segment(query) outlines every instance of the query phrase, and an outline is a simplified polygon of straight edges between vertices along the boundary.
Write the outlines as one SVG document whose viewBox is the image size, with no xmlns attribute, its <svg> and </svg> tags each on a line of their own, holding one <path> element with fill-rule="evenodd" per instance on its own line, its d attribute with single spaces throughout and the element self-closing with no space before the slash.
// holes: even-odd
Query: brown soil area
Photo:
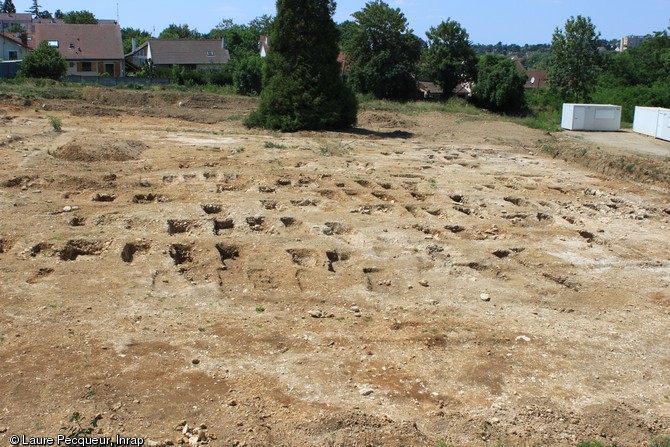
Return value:
<svg viewBox="0 0 670 447">
<path fill-rule="evenodd" d="M 0 396 L 0 443 L 7 446 L 10 435 L 55 436 L 75 412 L 82 414 L 84 428 L 98 414 L 97 436 L 142 436 L 155 445 L 185 443 L 229 446 L 434 446 L 440 438 L 455 446 L 490 445 L 499 440 L 513 444 L 567 446 L 594 439 L 630 446 L 670 430 L 670 343 L 670 197 L 663 175 L 633 177 L 617 153 L 492 118 L 428 113 L 409 116 L 380 111 L 362 111 L 359 128 L 348 132 L 278 133 L 245 129 L 239 119 L 257 104 L 253 99 L 89 88 L 84 101 L 50 100 L 36 104 L 8 101 L 0 105 L 0 300 Z M 667 159 L 643 157 L 645 164 L 667 173 Z M 52 131 L 47 116 L 62 118 L 63 133 Z"/>
</svg>

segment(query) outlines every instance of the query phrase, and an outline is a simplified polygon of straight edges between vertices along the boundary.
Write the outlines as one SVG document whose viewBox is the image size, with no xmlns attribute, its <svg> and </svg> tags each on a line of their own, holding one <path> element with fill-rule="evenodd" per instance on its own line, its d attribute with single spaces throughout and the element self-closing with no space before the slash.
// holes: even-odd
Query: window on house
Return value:
<svg viewBox="0 0 670 447">
<path fill-rule="evenodd" d="M 82 62 L 81 68 L 82 67 L 81 71 L 84 72 L 91 72 L 92 70 L 92 63 L 90 62 Z"/>
<path fill-rule="evenodd" d="M 69 66 L 70 68 L 74 68 L 75 66 L 74 62 L 69 62 Z"/>
<path fill-rule="evenodd" d="M 9 60 L 17 60 L 18 58 L 18 52 L 16 51 L 10 51 L 8 52 Z"/>
<path fill-rule="evenodd" d="M 214 57 L 214 52 L 210 50 L 208 50 L 207 53 L 207 57 Z"/>
<path fill-rule="evenodd" d="M 58 48 L 59 46 L 59 42 L 57 41 L 48 41 L 48 46 Z"/>
</svg>

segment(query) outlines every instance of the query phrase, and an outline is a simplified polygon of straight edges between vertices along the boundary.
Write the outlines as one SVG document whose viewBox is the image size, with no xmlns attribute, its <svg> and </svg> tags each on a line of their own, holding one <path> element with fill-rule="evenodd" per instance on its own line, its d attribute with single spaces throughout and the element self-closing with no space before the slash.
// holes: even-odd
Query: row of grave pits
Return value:
<svg viewBox="0 0 670 447">
<path fill-rule="evenodd" d="M 661 208 L 638 206 L 614 194 L 605 193 L 595 189 L 587 188 L 581 192 L 587 196 L 602 199 L 602 201 L 587 202 L 579 206 L 599 212 L 625 209 L 628 214 L 634 214 L 636 219 L 644 219 L 659 215 L 670 215 L 670 208 Z M 297 186 L 302 187 L 315 184 L 319 186 L 318 182 L 331 177 L 331 174 L 324 174 L 315 179 L 307 176 L 300 176 L 297 180 L 280 176 L 275 182 L 277 186 Z M 217 188 L 220 192 L 232 189 L 227 184 L 233 182 L 238 182 L 241 176 L 237 174 L 206 172 L 201 175 L 206 179 L 222 179 L 227 183 Z M 136 194 L 132 199 L 133 203 L 141 203 L 166 202 L 170 199 L 160 194 Z M 385 190 L 397 189 L 395 184 L 385 181 L 372 181 L 358 178 L 355 183 L 364 188 L 374 188 L 378 186 Z M 26 176 L 18 176 L 2 182 L 2 187 L 9 187 L 26 186 L 36 179 Z M 403 181 L 400 185 L 404 190 L 415 192 L 414 198 L 420 201 L 425 200 L 433 194 L 417 193 L 417 182 Z M 196 179 L 199 174 L 184 174 L 180 175 L 163 175 L 163 183 L 170 184 L 179 180 L 188 181 Z M 114 202 L 117 198 L 116 194 L 104 193 L 98 193 L 92 197 L 92 201 L 99 202 Z M 372 195 L 384 201 L 396 201 L 395 197 L 383 192 L 373 191 Z M 528 205 L 523 199 L 513 197 L 504 197 L 504 200 L 518 206 Z M 449 197 L 455 202 L 462 204 L 468 203 L 465 197 L 459 194 L 450 194 Z M 424 176 L 416 174 L 397 174 L 392 177 L 419 179 L 425 180 Z M 551 186 L 547 188 L 565 194 L 576 192 L 559 186 Z M 276 187 L 266 186 L 258 186 L 259 192 L 272 193 L 276 191 Z M 114 173 L 102 176 L 103 181 L 113 181 L 118 179 Z M 296 206 L 315 206 L 319 203 L 296 201 Z M 503 186 L 512 189 L 519 189 L 518 185 L 508 183 Z M 325 190 L 320 193 L 327 197 L 333 195 L 333 191 Z M 347 195 L 357 195 L 360 191 L 347 189 Z M 557 202 L 562 206 L 570 207 L 574 205 L 570 202 Z M 333 182 L 339 188 L 345 188 L 346 184 L 342 182 Z M 505 177 L 496 177 L 496 180 L 504 182 L 510 180 Z M 495 185 L 482 185 L 488 188 L 495 189 Z"/>
<path fill-rule="evenodd" d="M 35 257 L 41 254 L 47 256 L 54 256 L 63 261 L 74 261 L 83 256 L 100 256 L 110 246 L 111 242 L 79 240 L 70 240 L 63 247 L 58 249 L 52 243 L 42 242 L 30 248 L 30 256 Z M 305 248 L 290 248 L 285 250 L 293 264 L 303 268 L 326 268 L 328 272 L 335 273 L 337 263 L 351 260 L 351 253 L 336 249 L 322 251 Z M 167 252 L 180 274 L 188 273 L 194 263 L 195 242 L 169 244 Z M 226 242 L 220 242 L 214 245 L 222 266 L 217 269 L 223 272 L 231 267 L 230 262 L 239 258 L 243 254 L 240 246 Z M 137 255 L 146 255 L 151 248 L 151 243 L 142 240 L 124 243 L 120 256 L 124 263 L 132 263 Z M 506 276 L 488 261 L 471 261 L 469 262 L 453 262 L 452 267 L 456 269 L 465 268 L 481 272 L 493 269 L 495 274 L 504 280 Z M 549 272 L 540 272 L 543 279 L 578 292 L 582 285 L 568 277 Z M 391 286 L 391 279 L 372 280 L 381 270 L 375 267 L 363 267 L 362 272 L 369 290 L 377 290 L 376 286 Z M 525 247 L 514 247 L 507 249 L 498 249 L 490 253 L 493 259 L 502 260 L 525 252 Z M 428 244 L 423 248 L 430 257 L 440 256 L 450 258 L 443 245 L 435 244 Z M 33 283 L 53 272 L 53 268 L 43 267 L 27 282 Z M 2 247 L 10 246 L 6 239 L 2 239 Z"/>
<path fill-rule="evenodd" d="M 605 202 L 587 202 L 576 206 L 570 201 L 557 201 L 555 204 L 566 210 L 580 212 L 582 207 L 599 213 L 616 212 L 626 215 L 638 220 L 648 219 L 657 216 L 670 215 L 670 209 L 662 209 L 642 206 L 636 207 L 629 202 L 616 196 L 609 196 Z M 170 198 L 159 194 L 150 193 L 146 194 L 135 194 L 131 202 L 140 204 L 169 202 Z M 464 206 L 469 200 L 461 194 L 449 194 L 449 198 L 456 204 L 452 208 L 467 215 L 477 214 L 476 208 Z M 417 192 L 416 185 L 411 183 L 401 185 L 410 191 L 411 196 L 419 202 L 424 202 L 434 194 Z M 303 198 L 290 201 L 292 205 L 299 207 L 319 206 L 319 199 Z M 397 201 L 396 197 L 383 191 L 373 191 L 369 194 L 381 200 L 393 204 Z M 113 202 L 118 197 L 114 194 L 98 193 L 93 196 L 91 200 L 95 202 Z M 533 205 L 519 197 L 505 196 L 503 200 L 516 206 L 520 207 Z M 503 210 L 502 217 L 511 220 L 522 220 L 528 218 L 528 213 L 513 213 Z M 261 205 L 268 210 L 278 210 L 278 202 L 274 200 L 261 200 Z M 220 205 L 202 205 L 204 211 L 208 214 L 215 214 L 221 211 Z M 605 196 L 597 190 L 586 189 L 583 194 L 594 196 Z M 537 212 L 536 216 L 539 221 L 551 220 L 550 216 L 542 212 Z M 323 197 L 334 198 L 334 192 L 330 190 L 323 190 L 319 192 Z M 375 205 L 377 211 L 388 212 L 392 207 Z M 275 188 L 260 186 L 259 192 L 275 192 Z M 368 186 L 372 183 L 363 179 L 356 182 L 363 186 Z M 440 210 L 425 209 L 428 213 L 439 216 Z M 345 190 L 346 195 L 359 195 L 357 190 Z M 360 211 L 367 215 L 367 210 L 374 205 L 364 205 Z M 391 183 L 379 183 L 379 185 L 386 189 L 392 188 Z M 413 205 L 406 205 L 407 210 L 414 214 Z M 551 202 L 542 202 L 541 206 L 551 206 Z"/>
<path fill-rule="evenodd" d="M 167 230 L 169 235 L 186 234 L 201 227 L 204 223 L 200 220 L 178 219 L 167 219 Z M 351 229 L 346 225 L 339 222 L 327 222 L 322 225 L 316 225 L 311 228 L 313 232 L 320 233 L 329 236 L 347 234 Z M 236 228 L 235 219 L 228 217 L 220 219 L 215 218 L 211 221 L 213 234 L 220 235 Z M 265 231 L 268 226 L 268 219 L 263 216 L 248 216 L 243 219 L 249 229 L 256 232 Z M 296 225 L 300 222 L 292 216 L 283 216 L 278 219 L 281 224 L 285 229 Z"/>
</svg>

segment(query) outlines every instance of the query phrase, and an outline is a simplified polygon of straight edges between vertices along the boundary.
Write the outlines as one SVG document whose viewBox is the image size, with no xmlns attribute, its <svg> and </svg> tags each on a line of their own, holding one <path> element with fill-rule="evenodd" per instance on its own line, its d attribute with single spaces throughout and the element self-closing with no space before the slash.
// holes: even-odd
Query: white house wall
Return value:
<svg viewBox="0 0 670 447">
<path fill-rule="evenodd" d="M 17 54 L 16 60 L 22 60 L 28 53 L 27 49 L 9 40 L 4 39 L 0 39 L 0 44 L 2 47 L 2 53 L 0 57 L 1 59 L 6 61 L 11 60 L 10 56 L 10 52 L 16 52 Z"/>
</svg>

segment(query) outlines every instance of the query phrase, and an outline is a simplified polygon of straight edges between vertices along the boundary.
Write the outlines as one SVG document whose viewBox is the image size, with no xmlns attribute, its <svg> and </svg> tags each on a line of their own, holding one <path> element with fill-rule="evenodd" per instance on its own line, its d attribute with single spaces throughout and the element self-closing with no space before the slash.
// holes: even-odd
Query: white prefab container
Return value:
<svg viewBox="0 0 670 447">
<path fill-rule="evenodd" d="M 668 141 L 670 141 L 670 109 L 647 107 L 636 107 L 633 128 L 635 132 L 641 133 L 650 136 Z"/>
<path fill-rule="evenodd" d="M 670 110 L 665 109 L 659 112 L 659 119 L 657 127 L 657 133 L 656 138 L 662 139 L 666 141 L 670 141 Z"/>
<path fill-rule="evenodd" d="M 621 117 L 621 106 L 597 104 L 577 104 L 567 103 L 563 104 L 562 123 L 562 128 L 570 130 L 603 131 L 617 131 L 620 129 Z"/>
<path fill-rule="evenodd" d="M 633 131 L 650 136 L 656 137 L 659 117 L 660 108 L 648 107 L 642 107 L 636 106 L 633 125 Z"/>
</svg>

